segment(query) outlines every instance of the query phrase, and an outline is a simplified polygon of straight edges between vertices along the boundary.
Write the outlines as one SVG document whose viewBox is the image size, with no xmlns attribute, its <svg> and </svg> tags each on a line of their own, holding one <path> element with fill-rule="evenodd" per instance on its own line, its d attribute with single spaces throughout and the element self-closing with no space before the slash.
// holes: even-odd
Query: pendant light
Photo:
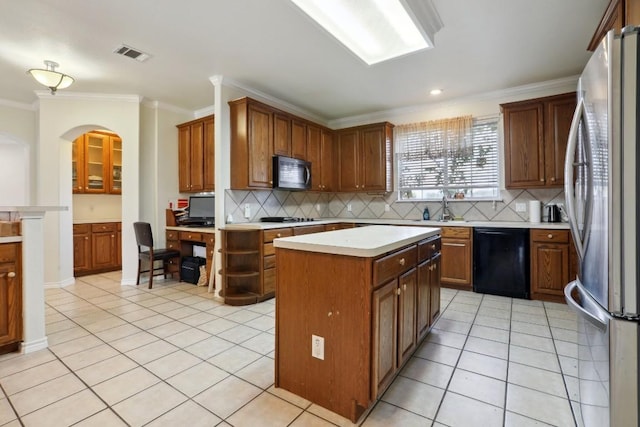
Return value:
<svg viewBox="0 0 640 427">
<path fill-rule="evenodd" d="M 37 81 L 51 90 L 51 94 L 55 95 L 57 89 L 63 89 L 69 87 L 74 82 L 74 78 L 54 70 L 60 65 L 54 61 L 45 60 L 44 62 L 46 69 L 31 69 L 28 71 L 33 77 Z"/>
</svg>

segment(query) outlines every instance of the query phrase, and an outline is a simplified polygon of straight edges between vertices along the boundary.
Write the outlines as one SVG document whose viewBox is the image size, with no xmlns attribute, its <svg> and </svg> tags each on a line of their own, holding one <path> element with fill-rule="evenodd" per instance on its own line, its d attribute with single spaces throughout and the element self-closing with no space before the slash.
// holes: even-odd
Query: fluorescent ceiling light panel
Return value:
<svg viewBox="0 0 640 427">
<path fill-rule="evenodd" d="M 290 0 L 297 6 L 364 61 L 369 65 L 377 63 L 420 50 L 433 47 L 430 37 L 423 28 L 419 28 L 414 20 L 414 15 L 408 8 L 407 2 L 400 0 Z"/>
</svg>

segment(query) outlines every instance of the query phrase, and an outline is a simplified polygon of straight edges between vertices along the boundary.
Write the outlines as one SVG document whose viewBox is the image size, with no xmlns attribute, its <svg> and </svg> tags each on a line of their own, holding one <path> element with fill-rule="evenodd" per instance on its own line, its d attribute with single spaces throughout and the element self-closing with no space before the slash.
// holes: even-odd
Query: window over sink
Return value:
<svg viewBox="0 0 640 427">
<path fill-rule="evenodd" d="M 499 118 L 495 116 L 479 118 L 466 116 L 427 122 L 396 126 L 394 136 L 397 147 L 398 184 L 399 200 L 440 200 L 444 195 L 449 199 L 482 200 L 493 200 L 499 197 L 498 158 L 498 130 Z"/>
</svg>

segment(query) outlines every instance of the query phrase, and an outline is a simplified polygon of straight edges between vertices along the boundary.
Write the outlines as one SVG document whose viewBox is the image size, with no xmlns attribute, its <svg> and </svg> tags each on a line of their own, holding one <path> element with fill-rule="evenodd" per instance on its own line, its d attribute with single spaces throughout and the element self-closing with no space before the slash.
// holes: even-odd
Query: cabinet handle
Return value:
<svg viewBox="0 0 640 427">
<path fill-rule="evenodd" d="M 8 275 L 9 278 L 14 278 L 16 275 L 16 273 L 14 272 L 9 272 Z"/>
<path fill-rule="evenodd" d="M 545 181 L 543 177 L 542 179 L 541 177 L 540 182 L 544 182 Z"/>
<path fill-rule="evenodd" d="M 401 295 L 401 290 L 399 287 L 396 291 L 397 295 Z"/>
<path fill-rule="evenodd" d="M 406 291 L 407 287 L 406 283 L 404 284 L 403 285 L 403 290 Z"/>
<path fill-rule="evenodd" d="M 88 240 L 88 236 L 84 236 L 86 237 L 83 239 Z"/>
<path fill-rule="evenodd" d="M 431 247 L 432 250 L 435 250 L 436 249 L 436 245 L 434 244 L 432 244 Z"/>
<path fill-rule="evenodd" d="M 115 238 L 115 235 L 111 235 L 112 238 Z"/>
<path fill-rule="evenodd" d="M 399 264 L 403 266 L 405 265 L 405 260 L 406 259 L 402 258 L 399 260 Z"/>
<path fill-rule="evenodd" d="M 553 238 L 553 234 L 549 233 L 551 234 L 549 234 L 546 236 L 550 239 Z"/>
<path fill-rule="evenodd" d="M 552 177 L 551 180 L 553 182 L 555 182 L 556 178 L 554 177 Z"/>
<path fill-rule="evenodd" d="M 280 238 L 282 236 L 281 233 L 277 233 L 276 236 L 278 238 Z"/>
</svg>

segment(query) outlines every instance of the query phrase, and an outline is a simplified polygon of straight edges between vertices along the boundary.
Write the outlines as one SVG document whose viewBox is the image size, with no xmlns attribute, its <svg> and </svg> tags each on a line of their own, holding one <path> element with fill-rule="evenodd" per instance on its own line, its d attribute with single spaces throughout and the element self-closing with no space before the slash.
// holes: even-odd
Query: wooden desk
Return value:
<svg viewBox="0 0 640 427">
<path fill-rule="evenodd" d="M 172 249 L 176 249 L 180 251 L 181 257 L 193 255 L 193 245 L 206 247 L 206 258 L 207 282 L 208 284 L 211 273 L 215 274 L 212 265 L 215 243 L 215 227 L 195 227 L 173 226 L 166 226 L 166 247 Z M 169 268 L 171 273 L 180 273 L 180 263 L 172 263 Z"/>
</svg>

